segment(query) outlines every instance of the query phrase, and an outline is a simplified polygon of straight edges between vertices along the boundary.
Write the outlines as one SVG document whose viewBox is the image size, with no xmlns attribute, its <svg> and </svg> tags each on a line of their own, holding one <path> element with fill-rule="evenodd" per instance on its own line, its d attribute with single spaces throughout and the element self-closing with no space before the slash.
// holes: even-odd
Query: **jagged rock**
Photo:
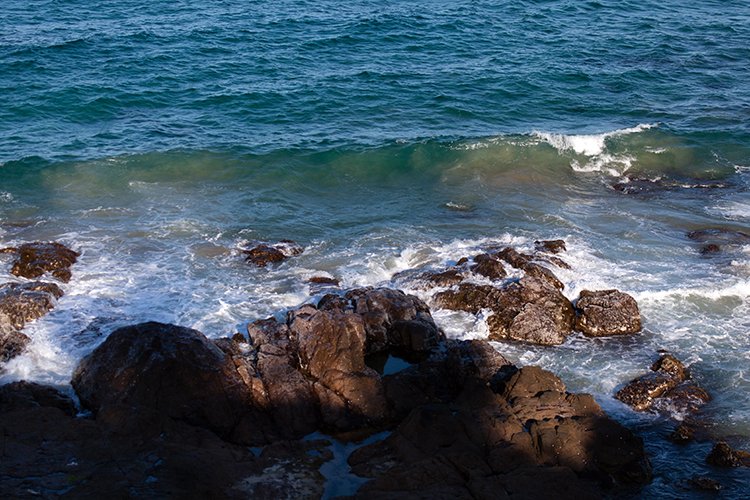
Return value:
<svg viewBox="0 0 750 500">
<path fill-rule="evenodd" d="M 78 253 L 57 242 L 35 242 L 23 244 L 16 248 L 7 248 L 0 250 L 3 253 L 16 253 L 16 258 L 11 269 L 11 273 L 17 276 L 33 279 L 38 278 L 47 273 L 64 282 L 68 282 L 71 277 L 70 267 L 77 261 Z"/>
<path fill-rule="evenodd" d="M 637 303 L 631 296 L 617 290 L 609 290 L 593 291 L 583 290 L 575 304 L 579 314 L 576 320 L 576 329 L 591 337 L 596 337 L 636 333 L 641 330 L 640 314 Z"/>
<path fill-rule="evenodd" d="M 713 448 L 707 457 L 706 460 L 709 464 L 720 467 L 731 467 L 750 466 L 750 453 L 742 450 L 734 450 L 724 441 L 719 441 Z"/>
<path fill-rule="evenodd" d="M 285 260 L 290 257 L 300 255 L 304 250 L 301 246 L 290 240 L 282 240 L 274 245 L 260 244 L 250 249 L 241 251 L 246 255 L 246 261 L 260 267 L 264 267 L 270 263 L 277 263 Z"/>
<path fill-rule="evenodd" d="M 555 254 L 566 251 L 567 250 L 566 245 L 564 240 L 559 239 L 557 240 L 549 240 L 535 241 L 534 243 L 537 250 Z"/>
<path fill-rule="evenodd" d="M 436 294 L 434 298 L 438 305 L 444 308 L 476 313 L 483 309 L 491 309 L 494 314 L 487 319 L 491 340 L 514 340 L 545 345 L 554 345 L 561 344 L 572 330 L 575 315 L 571 303 L 560 291 L 543 280 L 533 277 L 524 277 L 520 281 L 512 283 L 501 289 L 492 286 L 461 283 L 456 290 L 449 290 Z"/>
<path fill-rule="evenodd" d="M 496 256 L 501 259 L 507 262 L 512 266 L 518 269 L 523 269 L 534 260 L 533 256 L 531 255 L 521 253 L 511 247 L 507 247 L 497 252 Z"/>
<path fill-rule="evenodd" d="M 485 377 L 466 377 L 460 390 L 443 394 L 434 387 L 431 392 L 442 397 L 428 397 L 414 404 L 408 415 L 390 436 L 382 441 L 358 449 L 349 457 L 349 464 L 357 475 L 374 478 L 359 490 L 356 498 L 405 497 L 427 494 L 464 497 L 497 498 L 522 486 L 530 489 L 551 492 L 554 484 L 591 499 L 600 496 L 597 480 L 642 484 L 650 480 L 650 467 L 644 453 L 641 440 L 612 420 L 608 419 L 590 396 L 568 394 L 561 381 L 550 373 L 535 367 L 519 369 L 506 369 L 503 384 L 489 384 Z M 404 373 L 392 378 L 416 380 L 413 374 Z M 564 485 L 555 482 L 566 478 Z"/>
</svg>

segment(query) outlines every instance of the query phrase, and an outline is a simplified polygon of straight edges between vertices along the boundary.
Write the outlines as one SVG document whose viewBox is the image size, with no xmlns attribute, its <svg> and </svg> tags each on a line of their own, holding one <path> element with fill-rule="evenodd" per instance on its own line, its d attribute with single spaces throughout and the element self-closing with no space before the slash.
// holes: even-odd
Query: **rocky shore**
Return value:
<svg viewBox="0 0 750 500">
<path fill-rule="evenodd" d="M 0 386 L 0 483 L 5 497 L 104 497 L 316 498 L 333 496 L 323 466 L 335 459 L 346 461 L 345 496 L 356 498 L 598 498 L 609 495 L 633 495 L 653 477 L 641 438 L 605 414 L 591 395 L 571 393 L 556 375 L 537 366 L 514 366 L 485 340 L 448 340 L 433 319 L 427 303 L 392 287 L 339 290 L 336 278 L 317 277 L 310 280 L 320 290 L 338 290 L 274 317 L 250 322 L 245 332 L 214 340 L 196 330 L 152 321 L 117 329 L 76 366 L 71 382 L 75 398 L 52 387 L 22 381 Z M 617 290 L 583 291 L 573 303 L 560 292 L 565 287 L 550 268 L 568 265 L 556 255 L 566 250 L 563 240 L 537 242 L 535 254 L 523 254 L 512 248 L 492 249 L 442 270 L 415 270 L 394 278 L 435 289 L 434 300 L 440 307 L 476 313 L 486 309 L 490 339 L 555 346 L 577 331 L 588 337 L 634 334 L 641 330 L 640 312 L 634 298 Z M 638 411 L 695 411 L 710 398 L 675 357 L 664 354 L 649 372 L 622 388 L 615 396 Z M 29 339 L 21 331 L 25 323 L 47 313 L 64 293 L 54 282 L 30 281 L 0 285 L 0 345 L 3 362 L 21 353 Z M 12 273 L 35 280 L 48 274 L 65 284 L 78 254 L 56 243 L 34 243 L 7 250 L 17 256 Z M 248 262 L 260 268 L 299 254 L 303 249 L 289 240 L 244 251 Z M 720 442 L 708 462 L 726 466 L 748 465 L 747 454 Z M 696 489 L 714 485 L 709 478 L 695 478 Z M 346 457 L 333 456 L 343 442 L 349 451 Z"/>
</svg>

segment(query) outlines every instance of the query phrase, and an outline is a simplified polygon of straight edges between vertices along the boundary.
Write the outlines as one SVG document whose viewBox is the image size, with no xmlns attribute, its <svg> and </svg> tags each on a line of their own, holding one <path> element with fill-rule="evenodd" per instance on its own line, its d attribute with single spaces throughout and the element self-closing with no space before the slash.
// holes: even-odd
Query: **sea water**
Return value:
<svg viewBox="0 0 750 500">
<path fill-rule="evenodd" d="M 750 244 L 726 244 L 718 255 L 703 254 L 688 232 L 708 228 L 750 233 L 750 8 L 745 2 L 471 1 L 170 2 L 168 6 L 137 0 L 106 2 L 8 0 L 0 11 L 0 244 L 7 247 L 34 240 L 59 240 L 82 253 L 56 309 L 23 330 L 33 340 L 27 352 L 5 364 L 1 382 L 27 378 L 65 388 L 77 362 L 120 326 L 152 319 L 190 326 L 213 338 L 243 331 L 249 321 L 275 315 L 321 296 L 306 280 L 316 275 L 340 278 L 342 287 L 395 286 L 420 296 L 431 306 L 436 320 L 450 338 L 487 338 L 484 317 L 437 309 L 429 292 L 393 275 L 412 268 L 441 269 L 489 247 L 509 245 L 530 252 L 536 239 L 563 238 L 570 270 L 555 269 L 572 300 L 584 289 L 618 288 L 636 297 L 645 323 L 643 333 L 628 338 L 588 339 L 576 334 L 558 348 L 499 342 L 495 348 L 517 364 L 537 364 L 560 375 L 570 390 L 592 393 L 605 410 L 643 437 L 655 469 L 655 481 L 643 494 L 685 498 L 684 482 L 695 474 L 709 474 L 723 482 L 726 497 L 741 497 L 750 481 L 747 470 L 716 471 L 704 463 L 710 442 L 678 447 L 664 439 L 673 424 L 660 416 L 635 413 L 612 397 L 617 388 L 646 371 L 663 348 L 688 364 L 694 378 L 714 396 L 702 412 L 713 434 L 750 449 Z M 305 246 L 305 253 L 275 267 L 257 268 L 244 262 L 242 248 L 287 237 Z M 20 281 L 9 273 L 11 255 L 0 255 L 0 282 Z"/>
</svg>

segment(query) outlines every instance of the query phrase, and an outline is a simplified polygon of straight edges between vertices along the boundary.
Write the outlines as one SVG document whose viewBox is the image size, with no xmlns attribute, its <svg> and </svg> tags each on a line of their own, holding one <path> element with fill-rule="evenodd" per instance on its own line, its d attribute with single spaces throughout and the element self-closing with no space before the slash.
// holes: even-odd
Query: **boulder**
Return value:
<svg viewBox="0 0 750 500">
<path fill-rule="evenodd" d="M 196 330 L 153 322 L 149 322 L 117 329 L 98 347 L 81 361 L 73 373 L 72 384 L 81 401 L 82 406 L 92 411 L 100 422 L 107 422 L 114 426 L 122 426 L 124 422 L 134 421 L 134 415 L 142 416 L 146 424 L 158 428 L 161 422 L 168 420 L 182 421 L 195 426 L 206 428 L 227 439 L 244 432 L 245 427 L 253 427 L 255 435 L 244 435 L 239 441 L 250 444 L 264 441 L 263 431 L 267 428 L 254 405 L 250 388 L 244 382 L 232 358 Z"/>
<path fill-rule="evenodd" d="M 636 333 L 641 330 L 640 314 L 637 303 L 631 296 L 617 290 L 608 290 L 594 291 L 582 290 L 576 304 L 576 308 L 579 313 L 575 324 L 576 328 L 587 336 L 596 337 Z"/>
<path fill-rule="evenodd" d="M 80 254 L 57 242 L 35 242 L 23 244 L 16 248 L 7 248 L 0 250 L 0 252 L 16 254 L 16 258 L 11 269 L 11 273 L 17 276 L 33 279 L 38 278 L 49 272 L 53 277 L 67 283 L 71 277 L 70 269 Z"/>
<path fill-rule="evenodd" d="M 21 354 L 31 341 L 31 339 L 23 333 L 19 332 L 10 326 L 11 321 L 6 317 L 0 315 L 0 362 L 5 362 Z"/>
</svg>

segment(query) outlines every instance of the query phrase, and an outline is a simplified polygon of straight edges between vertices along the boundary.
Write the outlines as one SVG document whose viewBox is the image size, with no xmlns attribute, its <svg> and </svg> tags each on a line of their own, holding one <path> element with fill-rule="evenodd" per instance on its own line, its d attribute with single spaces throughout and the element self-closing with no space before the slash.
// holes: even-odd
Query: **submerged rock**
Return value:
<svg viewBox="0 0 750 500">
<path fill-rule="evenodd" d="M 641 323 L 640 314 L 637 303 L 633 297 L 617 290 L 606 290 L 596 291 L 582 290 L 576 304 L 576 308 L 579 313 L 574 326 L 586 336 L 597 337 L 638 333 L 641 329 Z"/>
<path fill-rule="evenodd" d="M 12 253 L 17 255 L 10 272 L 14 275 L 31 279 L 38 278 L 49 272 L 53 277 L 67 283 L 71 277 L 71 266 L 77 261 L 78 253 L 57 242 L 34 242 L 23 244 L 16 248 L 7 248 L 0 250 L 3 253 Z"/>
<path fill-rule="evenodd" d="M 9 326 L 10 320 L 6 319 L 0 315 L 0 362 L 5 362 L 21 354 L 31 341 L 29 337 Z M 3 325 L 4 321 L 7 325 Z"/>
</svg>

